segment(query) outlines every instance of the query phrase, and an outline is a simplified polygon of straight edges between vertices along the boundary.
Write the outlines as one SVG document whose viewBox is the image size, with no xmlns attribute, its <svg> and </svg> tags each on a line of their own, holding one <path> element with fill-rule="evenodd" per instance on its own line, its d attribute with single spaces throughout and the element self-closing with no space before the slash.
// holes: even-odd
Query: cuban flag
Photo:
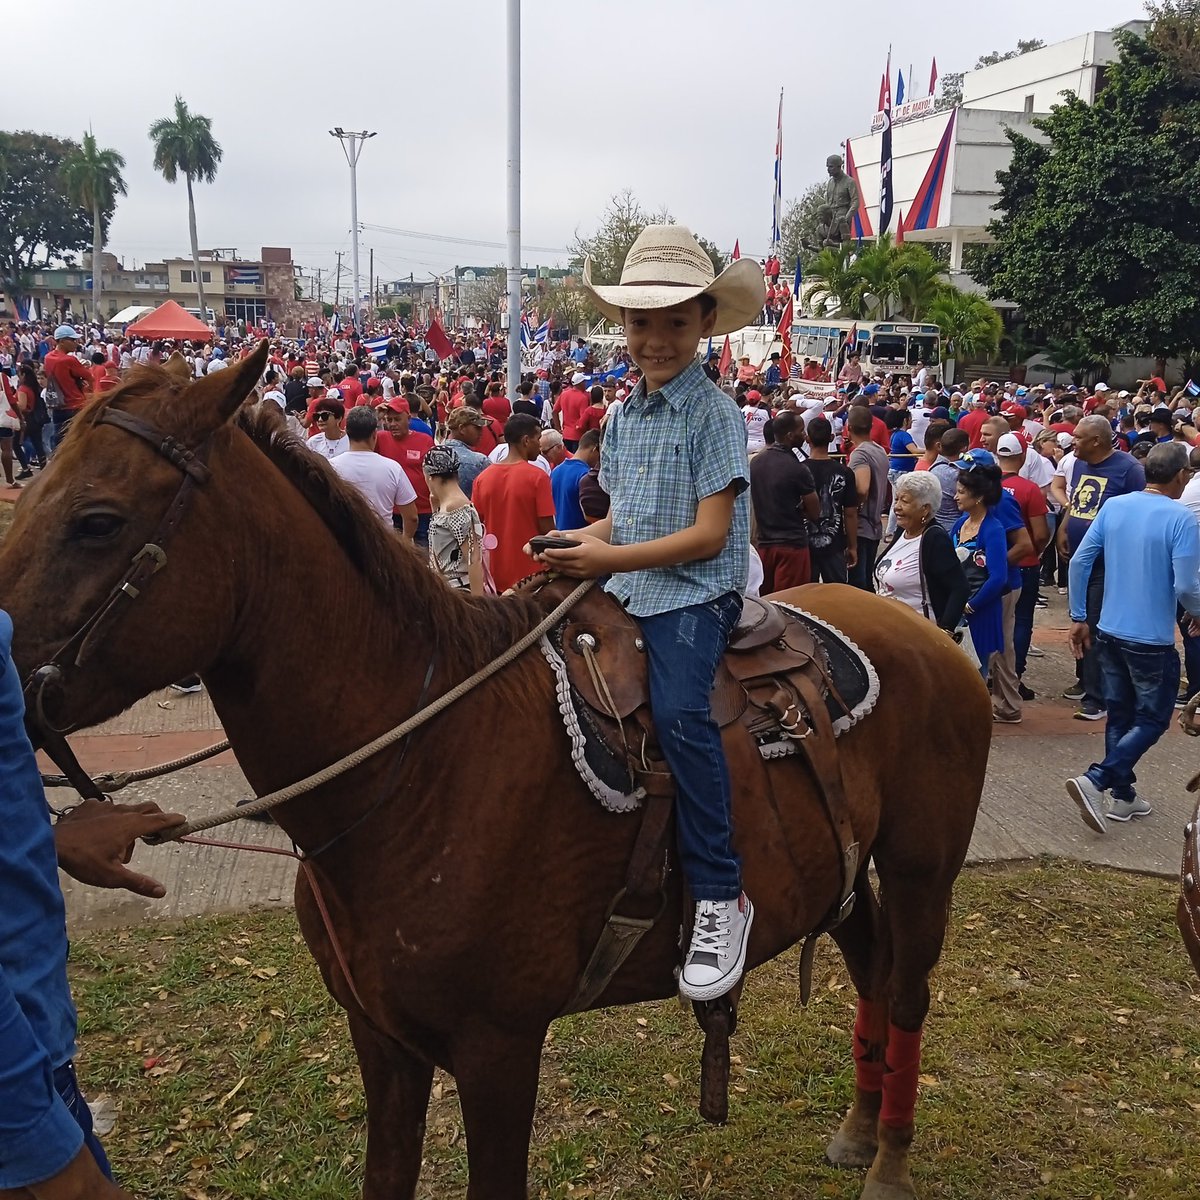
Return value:
<svg viewBox="0 0 1200 1200">
<path fill-rule="evenodd" d="M 368 351 L 373 357 L 382 358 L 386 355 L 387 346 L 391 339 L 389 334 L 383 336 L 367 339 L 362 343 Z"/>
<path fill-rule="evenodd" d="M 340 333 L 342 329 L 342 325 L 340 313 L 335 309 L 330 319 L 330 330 L 334 333 Z"/>
<path fill-rule="evenodd" d="M 551 327 L 551 320 L 549 317 L 538 327 L 533 336 L 534 343 L 538 345 L 544 345 L 549 340 Z"/>
<path fill-rule="evenodd" d="M 783 91 L 781 87 L 778 110 L 777 127 L 777 135 L 774 170 L 773 209 L 771 248 L 772 252 L 776 251 L 781 241 L 782 195 L 781 187 L 782 127 Z"/>
<path fill-rule="evenodd" d="M 529 322 L 527 317 L 523 315 L 520 324 L 520 330 L 521 346 L 526 349 L 529 347 L 531 339 Z"/>
<path fill-rule="evenodd" d="M 231 285 L 262 285 L 263 280 L 261 268 L 256 267 L 227 267 L 227 282 Z"/>
</svg>

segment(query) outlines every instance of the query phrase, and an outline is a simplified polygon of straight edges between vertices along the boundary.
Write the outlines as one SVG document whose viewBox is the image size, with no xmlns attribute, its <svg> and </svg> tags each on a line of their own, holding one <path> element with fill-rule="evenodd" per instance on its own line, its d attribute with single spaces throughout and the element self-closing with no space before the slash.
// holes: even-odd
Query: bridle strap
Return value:
<svg viewBox="0 0 1200 1200">
<path fill-rule="evenodd" d="M 33 672 L 25 686 L 26 710 L 35 720 L 46 750 L 79 791 L 79 781 L 86 778 L 62 736 L 71 731 L 52 725 L 44 705 L 46 686 L 61 682 L 63 666 L 80 667 L 88 660 L 112 622 L 122 613 L 125 601 L 136 600 L 153 575 L 165 566 L 168 558 L 163 548 L 182 522 L 195 489 L 208 482 L 212 475 L 207 465 L 211 435 L 194 451 L 140 418 L 126 412 L 110 409 L 96 423 L 113 425 L 141 438 L 184 474 L 181 484 L 150 540 L 133 556 L 125 573 L 95 611 L 56 652 L 51 659 Z"/>
</svg>

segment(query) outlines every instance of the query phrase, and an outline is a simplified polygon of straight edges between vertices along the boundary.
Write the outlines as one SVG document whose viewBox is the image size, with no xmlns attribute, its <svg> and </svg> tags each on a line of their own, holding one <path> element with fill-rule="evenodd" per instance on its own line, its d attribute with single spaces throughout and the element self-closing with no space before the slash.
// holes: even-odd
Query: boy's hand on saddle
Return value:
<svg viewBox="0 0 1200 1200">
<path fill-rule="evenodd" d="M 570 548 L 547 549 L 536 554 L 528 544 L 525 549 L 536 561 L 543 562 L 553 570 L 567 576 L 581 579 L 596 578 L 610 573 L 615 569 L 612 563 L 614 548 L 609 543 L 579 531 L 572 531 L 566 535 L 551 534 L 546 536 L 563 536 L 575 542 Z"/>
<path fill-rule="evenodd" d="M 80 882 L 99 887 L 121 888 L 152 898 L 160 898 L 167 893 L 162 884 L 150 877 L 129 870 L 124 864 L 129 862 L 136 842 L 147 835 L 160 833 L 187 820 L 182 814 L 162 812 L 156 804 L 149 802 L 132 805 L 119 805 L 88 799 L 55 826 L 55 839 L 58 862 L 64 871 Z"/>
</svg>

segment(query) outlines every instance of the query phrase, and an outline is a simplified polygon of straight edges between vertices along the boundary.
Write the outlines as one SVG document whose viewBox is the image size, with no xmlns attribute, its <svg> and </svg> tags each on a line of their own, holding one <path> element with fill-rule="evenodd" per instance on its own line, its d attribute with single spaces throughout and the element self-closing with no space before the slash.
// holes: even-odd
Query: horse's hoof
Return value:
<svg viewBox="0 0 1200 1200">
<path fill-rule="evenodd" d="M 916 1200 L 916 1193 L 911 1184 L 899 1184 L 868 1178 L 859 1200 Z"/>
<path fill-rule="evenodd" d="M 874 1162 L 877 1151 L 877 1143 L 873 1140 L 854 1137 L 846 1133 L 844 1129 L 840 1129 L 824 1151 L 826 1158 L 830 1165 L 838 1167 L 861 1168 L 869 1167 Z"/>
</svg>

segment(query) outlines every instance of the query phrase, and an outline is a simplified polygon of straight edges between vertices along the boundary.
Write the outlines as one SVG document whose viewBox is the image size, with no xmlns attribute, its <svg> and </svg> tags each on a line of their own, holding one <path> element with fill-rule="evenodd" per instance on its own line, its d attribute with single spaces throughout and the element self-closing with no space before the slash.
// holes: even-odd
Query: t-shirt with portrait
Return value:
<svg viewBox="0 0 1200 1200">
<path fill-rule="evenodd" d="M 1077 458 L 1070 481 L 1071 502 L 1067 518 L 1067 539 L 1069 551 L 1073 553 L 1082 540 L 1091 524 L 1105 502 L 1115 496 L 1145 490 L 1145 474 L 1141 463 L 1124 451 L 1115 451 L 1100 463 L 1088 464 Z"/>
</svg>

